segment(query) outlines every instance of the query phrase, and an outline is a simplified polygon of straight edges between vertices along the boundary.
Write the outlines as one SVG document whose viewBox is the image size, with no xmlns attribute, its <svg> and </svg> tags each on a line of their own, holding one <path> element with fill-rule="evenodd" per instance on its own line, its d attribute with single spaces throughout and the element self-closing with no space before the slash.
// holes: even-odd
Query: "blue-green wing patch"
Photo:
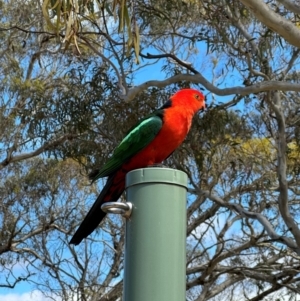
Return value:
<svg viewBox="0 0 300 301">
<path fill-rule="evenodd" d="M 143 120 L 134 127 L 125 137 L 114 151 L 112 156 L 107 162 L 100 170 L 98 174 L 94 177 L 93 181 L 99 178 L 108 176 L 113 173 L 120 168 L 122 164 L 128 160 L 140 151 L 150 143 L 156 136 L 162 127 L 162 121 L 161 117 L 157 116 L 151 116 L 148 118 Z"/>
</svg>

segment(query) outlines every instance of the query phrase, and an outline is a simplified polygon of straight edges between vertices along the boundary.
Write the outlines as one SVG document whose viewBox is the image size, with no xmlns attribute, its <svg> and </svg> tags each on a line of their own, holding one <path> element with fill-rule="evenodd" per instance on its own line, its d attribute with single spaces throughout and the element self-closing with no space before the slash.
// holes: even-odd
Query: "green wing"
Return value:
<svg viewBox="0 0 300 301">
<path fill-rule="evenodd" d="M 123 163 L 127 161 L 150 143 L 156 136 L 162 127 L 162 118 L 156 115 L 152 115 L 141 121 L 129 132 L 114 151 L 112 156 L 93 178 L 93 182 L 99 178 L 109 176 L 121 167 Z"/>
</svg>

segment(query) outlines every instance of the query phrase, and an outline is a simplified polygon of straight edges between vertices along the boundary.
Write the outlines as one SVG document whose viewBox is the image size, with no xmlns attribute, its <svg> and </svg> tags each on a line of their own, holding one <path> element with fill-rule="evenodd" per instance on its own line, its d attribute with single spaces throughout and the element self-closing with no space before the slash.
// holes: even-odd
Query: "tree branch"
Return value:
<svg viewBox="0 0 300 301">
<path fill-rule="evenodd" d="M 264 228 L 268 234 L 272 239 L 285 244 L 299 255 L 300 255 L 300 249 L 297 245 L 291 238 L 279 235 L 276 233 L 271 224 L 266 217 L 259 213 L 251 212 L 241 207 L 240 205 L 232 203 L 228 203 L 226 202 L 221 198 L 213 194 L 212 194 L 208 191 L 203 191 L 201 190 L 198 192 L 208 198 L 212 201 L 215 202 L 221 206 L 233 210 L 239 214 L 243 217 L 254 219 L 256 219 Z"/>
<path fill-rule="evenodd" d="M 65 141 L 78 136 L 79 135 L 70 134 L 68 134 L 50 142 L 47 142 L 39 148 L 31 152 L 27 153 L 25 153 L 13 156 L 10 154 L 1 162 L 0 163 L 0 170 L 6 167 L 8 164 L 28 159 L 39 155 L 44 152 L 44 151 L 49 150 Z"/>
<path fill-rule="evenodd" d="M 278 166 L 277 167 L 277 172 L 279 184 L 279 195 L 278 199 L 279 209 L 283 219 L 289 230 L 294 236 L 299 250 L 300 248 L 300 231 L 297 224 L 294 220 L 290 213 L 288 201 L 288 193 L 287 170 L 287 150 L 286 131 L 285 118 L 282 106 L 282 102 L 278 92 L 274 92 L 274 101 L 270 101 L 268 102 L 276 114 L 278 127 L 277 155 Z"/>
<path fill-rule="evenodd" d="M 171 84 L 176 83 L 182 81 L 188 81 L 192 83 L 199 84 L 203 85 L 206 89 L 215 94 L 220 96 L 224 96 L 238 94 L 245 96 L 254 93 L 264 92 L 274 90 L 289 91 L 293 91 L 300 92 L 300 84 L 294 84 L 289 82 L 275 81 L 266 81 L 260 82 L 250 86 L 245 87 L 239 86 L 228 88 L 224 88 L 222 89 L 218 88 L 212 84 L 204 77 L 200 74 L 179 74 L 164 80 L 153 80 L 147 81 L 137 86 L 130 89 L 127 94 L 125 98 L 126 101 L 130 101 L 134 99 L 135 96 L 147 88 L 152 87 L 163 88 Z"/>
<path fill-rule="evenodd" d="M 284 38 L 288 42 L 292 45 L 296 47 L 300 48 L 300 30 L 293 23 L 276 13 L 266 4 L 262 1 L 258 0 L 240 0 L 245 6 L 249 8 L 257 19 L 272 30 L 276 32 Z M 283 2 L 287 3 L 286 1 Z"/>
<path fill-rule="evenodd" d="M 159 54 L 155 55 L 147 53 L 145 56 L 143 53 L 140 53 L 140 56 L 147 59 L 153 59 L 168 58 L 173 60 L 190 71 L 195 74 L 199 74 L 199 72 L 195 69 L 193 68 L 191 64 L 180 59 L 178 57 L 171 53 Z"/>
<path fill-rule="evenodd" d="M 279 2 L 285 6 L 285 8 L 286 8 L 293 12 L 297 14 L 300 14 L 300 6 L 295 4 L 295 3 L 288 0 L 278 0 L 278 2 Z"/>
</svg>

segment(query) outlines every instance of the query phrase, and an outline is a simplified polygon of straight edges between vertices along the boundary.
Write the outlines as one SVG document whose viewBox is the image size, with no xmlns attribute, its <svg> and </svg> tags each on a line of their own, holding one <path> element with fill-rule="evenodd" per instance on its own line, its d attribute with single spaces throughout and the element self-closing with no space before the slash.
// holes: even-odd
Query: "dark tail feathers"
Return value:
<svg viewBox="0 0 300 301">
<path fill-rule="evenodd" d="M 88 177 L 93 183 L 95 180 L 95 179 L 98 175 L 100 171 L 100 169 L 97 169 L 93 170 L 89 173 Z"/>
<path fill-rule="evenodd" d="M 106 184 L 90 210 L 83 221 L 70 241 L 70 244 L 74 244 L 77 245 L 85 238 L 93 232 L 98 226 L 105 216 L 107 214 L 101 210 L 101 206 L 104 202 L 106 200 L 104 200 L 113 183 L 113 181 L 114 177 L 112 176 L 110 177 L 109 177 Z M 113 201 L 115 200 L 110 200 Z"/>
</svg>

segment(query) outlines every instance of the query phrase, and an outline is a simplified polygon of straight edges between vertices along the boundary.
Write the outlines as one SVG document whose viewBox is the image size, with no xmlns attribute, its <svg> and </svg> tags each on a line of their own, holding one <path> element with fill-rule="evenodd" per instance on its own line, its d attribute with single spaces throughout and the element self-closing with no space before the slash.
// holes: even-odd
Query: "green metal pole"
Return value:
<svg viewBox="0 0 300 301">
<path fill-rule="evenodd" d="M 166 168 L 153 167 L 135 170 L 127 174 L 126 181 L 126 195 L 127 201 L 132 203 L 133 207 L 131 217 L 127 220 L 126 225 L 125 258 L 123 301 L 186 301 L 186 221 L 187 175 L 182 171 Z"/>
</svg>

